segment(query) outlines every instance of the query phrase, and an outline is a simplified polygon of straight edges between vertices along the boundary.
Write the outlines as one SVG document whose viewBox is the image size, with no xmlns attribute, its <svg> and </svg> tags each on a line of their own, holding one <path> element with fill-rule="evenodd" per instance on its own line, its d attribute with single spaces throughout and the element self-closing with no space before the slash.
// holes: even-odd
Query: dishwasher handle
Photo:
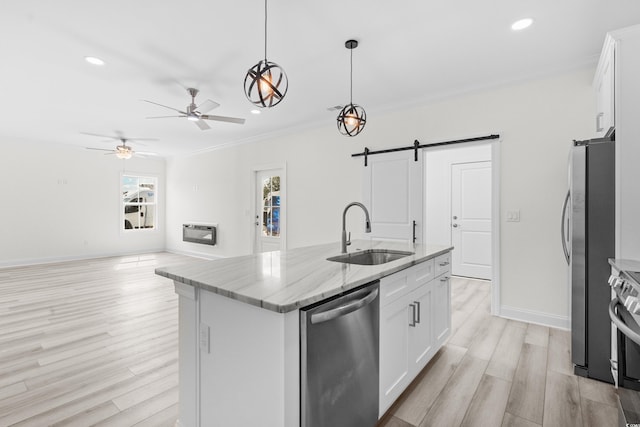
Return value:
<svg viewBox="0 0 640 427">
<path fill-rule="evenodd" d="M 315 313 L 310 316 L 310 324 L 316 324 L 326 322 L 353 312 L 358 310 L 374 301 L 378 295 L 378 288 L 375 288 L 363 298 L 348 302 L 348 303 L 327 311 Z"/>
</svg>

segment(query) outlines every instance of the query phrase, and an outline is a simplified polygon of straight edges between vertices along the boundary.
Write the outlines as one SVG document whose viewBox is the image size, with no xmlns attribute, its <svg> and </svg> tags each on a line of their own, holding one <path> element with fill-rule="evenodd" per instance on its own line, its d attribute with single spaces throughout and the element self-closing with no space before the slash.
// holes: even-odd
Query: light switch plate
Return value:
<svg viewBox="0 0 640 427">
<path fill-rule="evenodd" d="M 200 327 L 200 332 L 199 336 L 200 342 L 200 346 L 201 350 L 208 354 L 209 352 L 210 354 L 210 327 L 207 325 L 201 322 Z"/>
<path fill-rule="evenodd" d="M 506 220 L 508 222 L 520 222 L 520 211 L 518 210 L 509 210 L 507 211 Z"/>
</svg>

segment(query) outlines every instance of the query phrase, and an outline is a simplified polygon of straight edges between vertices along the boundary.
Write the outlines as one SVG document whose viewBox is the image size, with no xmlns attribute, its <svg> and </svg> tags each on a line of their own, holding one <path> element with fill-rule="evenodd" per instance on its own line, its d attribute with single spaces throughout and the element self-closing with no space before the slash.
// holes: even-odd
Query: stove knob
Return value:
<svg viewBox="0 0 640 427">
<path fill-rule="evenodd" d="M 612 285 L 613 289 L 620 288 L 624 288 L 625 282 L 625 280 L 619 277 L 616 277 L 616 278 Z"/>
<path fill-rule="evenodd" d="M 628 296 L 625 301 L 624 306 L 630 311 L 632 310 L 632 306 L 637 305 L 639 301 L 638 298 L 632 296 Z"/>
<path fill-rule="evenodd" d="M 614 282 L 619 278 L 617 276 L 612 274 L 609 278 L 608 281 L 608 282 L 611 288 L 612 287 L 614 286 Z"/>
</svg>

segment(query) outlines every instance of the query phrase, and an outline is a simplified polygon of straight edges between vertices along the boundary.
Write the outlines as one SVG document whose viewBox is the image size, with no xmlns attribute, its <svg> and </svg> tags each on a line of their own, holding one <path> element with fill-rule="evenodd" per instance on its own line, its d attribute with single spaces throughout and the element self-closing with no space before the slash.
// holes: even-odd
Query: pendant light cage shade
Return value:
<svg viewBox="0 0 640 427">
<path fill-rule="evenodd" d="M 345 47 L 350 50 L 350 103 L 345 106 L 340 112 L 337 117 L 337 124 L 339 132 L 343 135 L 353 137 L 359 134 L 364 129 L 366 122 L 366 113 L 363 107 L 353 103 L 353 49 L 358 48 L 358 42 L 355 40 L 347 40 L 345 43 Z"/>
<path fill-rule="evenodd" d="M 366 122 L 366 112 L 361 106 L 350 103 L 341 110 L 337 118 L 337 123 L 338 129 L 342 135 L 353 137 L 359 134 L 364 129 Z"/>
<path fill-rule="evenodd" d="M 244 81 L 244 88 L 245 94 L 251 103 L 262 108 L 267 108 L 272 107 L 280 103 L 287 93 L 288 87 L 288 80 L 285 72 L 278 64 L 265 60 L 259 62 L 247 71 Z"/>
</svg>

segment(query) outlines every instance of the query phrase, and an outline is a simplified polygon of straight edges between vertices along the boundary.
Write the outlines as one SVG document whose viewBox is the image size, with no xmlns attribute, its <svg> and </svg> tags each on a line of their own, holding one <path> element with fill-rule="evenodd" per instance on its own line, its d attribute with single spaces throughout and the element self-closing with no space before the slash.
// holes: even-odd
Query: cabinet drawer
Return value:
<svg viewBox="0 0 640 427">
<path fill-rule="evenodd" d="M 409 278 L 410 267 L 409 268 L 380 279 L 380 306 L 382 307 L 391 303 L 409 292 L 412 284 Z"/>
<path fill-rule="evenodd" d="M 430 259 L 422 263 L 417 264 L 410 269 L 415 273 L 415 281 L 419 283 L 424 283 L 429 281 L 435 277 L 435 266 L 434 259 Z"/>
<path fill-rule="evenodd" d="M 450 270 L 451 256 L 451 252 L 446 253 L 435 258 L 435 276 L 437 277 Z"/>
</svg>

